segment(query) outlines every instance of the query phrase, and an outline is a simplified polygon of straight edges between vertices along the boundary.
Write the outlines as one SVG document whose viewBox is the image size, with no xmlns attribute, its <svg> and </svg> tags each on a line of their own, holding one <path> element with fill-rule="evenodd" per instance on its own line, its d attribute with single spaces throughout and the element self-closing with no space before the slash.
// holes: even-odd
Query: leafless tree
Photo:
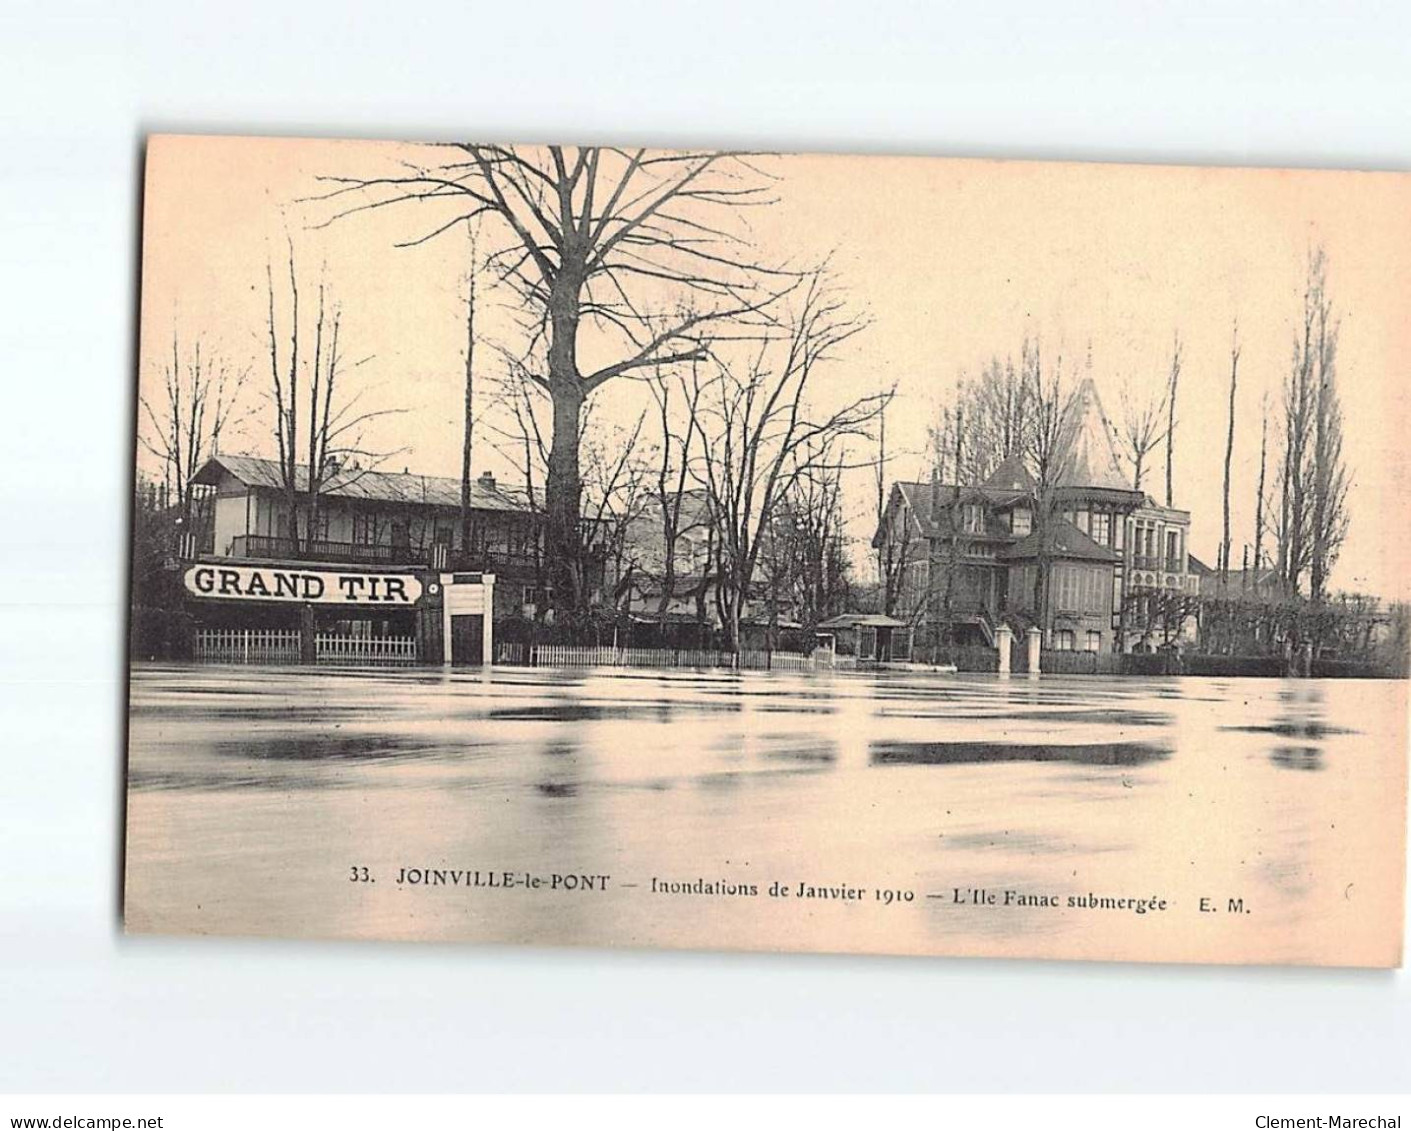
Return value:
<svg viewBox="0 0 1411 1131">
<path fill-rule="evenodd" d="M 1031 391 L 1022 371 L 1011 358 L 993 357 L 976 379 L 967 380 L 962 374 L 949 405 L 943 405 L 931 433 L 930 444 L 943 482 L 947 480 L 947 463 L 955 482 L 982 483 L 1006 457 L 1027 447 L 1034 422 Z M 956 433 L 956 421 L 965 420 L 964 432 Z"/>
<path fill-rule="evenodd" d="M 614 608 L 631 586 L 635 564 L 630 559 L 630 531 L 643 515 L 649 496 L 648 485 L 652 470 L 644 459 L 641 448 L 646 412 L 641 413 L 630 427 L 622 428 L 596 428 L 591 409 L 584 414 L 580 447 L 584 472 L 584 511 L 580 524 L 580 555 L 615 564 L 615 569 L 604 572 L 605 580 L 611 578 L 614 591 L 603 595 Z"/>
<path fill-rule="evenodd" d="M 1165 506 L 1174 507 L 1174 478 L 1173 471 L 1175 434 L 1177 422 L 1177 398 L 1182 361 L 1182 342 L 1178 331 L 1174 336 L 1166 392 L 1167 420 L 1165 434 Z"/>
<path fill-rule="evenodd" d="M 1326 290 L 1326 257 L 1319 247 L 1310 266 L 1310 289 L 1313 293 L 1317 326 L 1316 351 L 1316 389 L 1312 462 L 1312 549 L 1310 561 L 1310 595 L 1315 603 L 1326 600 L 1328 576 L 1336 561 L 1349 526 L 1347 508 L 1348 475 L 1343 453 L 1343 417 L 1337 387 L 1336 358 L 1340 324 L 1333 314 Z"/>
<path fill-rule="evenodd" d="M 333 186 L 320 198 L 336 209 L 328 221 L 373 209 L 404 208 L 431 217 L 427 229 L 406 241 L 407 246 L 426 242 L 468 220 L 483 216 L 495 219 L 502 244 L 486 258 L 498 278 L 518 295 L 525 312 L 523 358 L 535 358 L 533 378 L 547 393 L 552 407 L 545 503 L 548 548 L 558 603 L 578 609 L 585 602 L 585 579 L 578 554 L 582 490 L 578 443 L 583 406 L 594 392 L 613 379 L 642 375 L 660 366 L 705 359 L 707 339 L 721 337 L 724 323 L 757 314 L 791 285 L 763 268 L 750 251 L 739 210 L 771 202 L 772 183 L 749 154 L 736 152 L 623 150 L 597 147 L 522 148 L 464 144 L 434 148 L 432 161 L 396 176 L 324 179 Z M 675 295 L 675 313 L 664 328 L 655 328 L 648 307 L 665 293 Z M 586 372 L 580 364 L 582 336 L 591 329 L 595 355 L 616 358 Z"/>
<path fill-rule="evenodd" d="M 311 553 L 316 537 L 322 491 L 336 474 L 349 483 L 374 468 L 392 453 L 372 451 L 363 442 L 363 427 L 375 419 L 401 410 L 368 411 L 361 408 L 362 390 L 349 396 L 341 383 L 345 375 L 371 359 L 347 363 L 340 339 L 342 318 L 337 304 L 330 301 L 322 278 L 317 285 L 311 352 L 308 341 L 308 327 L 300 314 L 300 286 L 292 240 L 288 245 L 288 304 L 281 327 L 273 267 L 267 262 L 269 355 L 275 430 L 291 551 L 297 556 Z M 305 522 L 302 538 L 298 527 L 301 513 Z M 281 337 L 288 341 L 281 350 Z"/>
<path fill-rule="evenodd" d="M 140 417 L 138 435 L 141 446 L 162 463 L 164 484 L 179 501 L 181 519 L 189 529 L 193 516 L 193 478 L 209 456 L 219 454 L 221 439 L 250 415 L 243 395 L 250 368 L 233 365 L 205 346 L 199 335 L 185 351 L 174 326 L 170 357 L 161 365 L 160 384 L 150 380 L 139 397 Z"/>
<path fill-rule="evenodd" d="M 492 384 L 495 415 L 485 415 L 479 422 L 483 435 L 489 435 L 491 445 L 514 469 L 519 480 L 531 532 L 526 542 L 530 554 L 535 588 L 542 593 L 549 584 L 543 535 L 543 489 L 548 467 L 548 443 L 540 416 L 547 415 L 547 394 L 533 379 L 529 369 L 509 350 L 502 347 L 498 350 L 502 365 Z M 536 603 L 535 616 L 542 619 L 547 610 L 542 600 Z"/>
<path fill-rule="evenodd" d="M 692 360 L 686 370 L 659 368 L 654 372 L 651 387 L 657 410 L 660 433 L 655 480 L 655 504 L 660 522 L 662 557 L 657 616 L 663 625 L 677 589 L 679 542 L 700 524 L 702 517 L 697 508 L 686 508 L 687 486 L 695 462 L 697 442 L 701 439 L 703 386 L 699 362 Z"/>
<path fill-rule="evenodd" d="M 473 220 L 466 223 L 469 235 L 469 268 L 467 272 L 466 325 L 462 453 L 460 493 L 460 520 L 462 553 L 468 553 L 473 545 L 472 465 L 475 418 L 474 379 L 474 364 L 476 341 L 477 285 L 480 266 L 478 259 L 478 233 Z"/>
<path fill-rule="evenodd" d="M 849 463 L 845 449 L 833 454 L 817 446 L 832 447 L 838 442 L 830 436 L 808 444 L 795 458 L 803 466 L 783 500 L 774 526 L 779 577 L 771 584 L 776 596 L 785 595 L 797 611 L 803 631 L 810 634 L 817 623 L 842 611 L 848 590 L 846 557 L 842 545 L 843 510 L 842 495 L 842 469 Z M 777 620 L 777 599 L 771 610 L 771 617 Z"/>
<path fill-rule="evenodd" d="M 1028 387 L 1033 422 L 1028 439 L 1026 464 L 1034 481 L 1035 507 L 1034 526 L 1038 551 L 1033 607 L 1046 633 L 1050 566 L 1049 529 L 1053 515 L 1055 492 L 1063 456 L 1065 415 L 1068 397 L 1065 386 L 1061 353 L 1052 365 L 1046 367 L 1040 340 L 1025 340 L 1021 356 L 1021 371 Z"/>
<path fill-rule="evenodd" d="M 708 390 L 702 469 L 717 533 L 717 601 L 733 652 L 740 651 L 742 622 L 759 562 L 780 502 L 800 478 L 831 458 L 829 439 L 869 435 L 890 393 L 864 394 L 831 411 L 819 410 L 814 394 L 818 375 L 843 344 L 865 329 L 865 319 L 849 310 L 845 299 L 823 270 L 809 273 L 792 307 L 777 318 L 778 334 L 763 337 L 737 362 L 712 353 L 717 370 Z"/>
<path fill-rule="evenodd" d="M 876 549 L 878 557 L 878 578 L 881 591 L 881 611 L 887 616 L 895 616 L 905 591 L 908 571 L 915 561 L 914 555 L 918 540 L 913 535 L 912 527 L 915 521 L 904 496 L 899 489 L 887 490 L 889 459 L 886 437 L 886 417 L 890 401 L 879 410 L 877 432 L 877 455 L 874 465 L 876 496 Z"/>
<path fill-rule="evenodd" d="M 1229 559 L 1231 543 L 1230 499 L 1232 462 L 1236 417 L 1236 400 L 1238 365 L 1240 354 L 1237 322 L 1233 327 L 1230 354 L 1230 371 L 1226 445 L 1225 450 L 1222 500 L 1223 504 L 1223 521 L 1220 557 L 1220 576 L 1222 585 L 1227 581 L 1230 566 Z"/>
<path fill-rule="evenodd" d="M 1282 582 L 1290 593 L 1300 593 L 1305 575 L 1315 601 L 1325 598 L 1328 577 L 1347 533 L 1349 518 L 1346 507 L 1348 476 L 1343 450 L 1342 416 L 1337 389 L 1336 357 L 1339 329 L 1326 288 L 1327 259 L 1322 247 L 1310 252 L 1301 320 L 1283 395 L 1283 456 L 1279 482 L 1280 499 L 1278 565 Z"/>
<path fill-rule="evenodd" d="M 1136 389 L 1130 379 L 1121 387 L 1120 404 L 1122 413 L 1119 437 L 1122 453 L 1131 466 L 1134 490 L 1142 491 L 1148 458 L 1168 435 L 1169 427 L 1168 401 L 1170 396 L 1170 381 L 1160 394 L 1145 393 Z"/>
</svg>

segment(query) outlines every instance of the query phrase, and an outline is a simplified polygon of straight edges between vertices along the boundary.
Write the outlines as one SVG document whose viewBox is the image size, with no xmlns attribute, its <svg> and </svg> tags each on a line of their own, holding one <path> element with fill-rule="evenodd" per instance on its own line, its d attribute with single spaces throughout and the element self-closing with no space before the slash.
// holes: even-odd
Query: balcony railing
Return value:
<svg viewBox="0 0 1411 1131">
<path fill-rule="evenodd" d="M 1156 572 L 1179 573 L 1185 573 L 1185 567 L 1179 556 L 1163 558 L 1159 555 L 1149 555 L 1135 554 L 1132 560 L 1132 568 L 1140 570 L 1148 570 Z"/>
<path fill-rule="evenodd" d="M 234 536 L 231 543 L 230 556 L 241 558 L 264 559 L 294 559 L 311 561 L 368 564 L 424 564 L 428 558 L 428 550 L 404 545 L 318 541 L 297 545 L 290 538 L 247 534 Z"/>
<path fill-rule="evenodd" d="M 425 546 L 396 545 L 387 543 L 352 543 L 321 540 L 298 546 L 289 538 L 249 534 L 235 536 L 230 544 L 229 556 L 239 558 L 313 561 L 317 562 L 415 566 L 443 569 L 492 572 L 513 568 L 530 569 L 535 564 L 531 552 L 478 550 L 467 553 L 440 544 Z"/>
</svg>

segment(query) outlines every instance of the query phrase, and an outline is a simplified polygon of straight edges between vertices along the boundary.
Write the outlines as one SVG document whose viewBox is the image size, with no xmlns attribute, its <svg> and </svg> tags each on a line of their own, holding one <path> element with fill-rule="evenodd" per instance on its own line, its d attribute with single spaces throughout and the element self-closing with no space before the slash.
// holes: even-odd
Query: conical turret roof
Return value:
<svg viewBox="0 0 1411 1131">
<path fill-rule="evenodd" d="M 1093 380 L 1086 376 L 1073 394 L 1065 408 L 1061 426 L 1057 467 L 1056 486 L 1075 488 L 1095 488 L 1126 491 L 1133 491 L 1132 486 L 1124 473 L 1114 440 L 1114 431 L 1106 415 Z"/>
</svg>

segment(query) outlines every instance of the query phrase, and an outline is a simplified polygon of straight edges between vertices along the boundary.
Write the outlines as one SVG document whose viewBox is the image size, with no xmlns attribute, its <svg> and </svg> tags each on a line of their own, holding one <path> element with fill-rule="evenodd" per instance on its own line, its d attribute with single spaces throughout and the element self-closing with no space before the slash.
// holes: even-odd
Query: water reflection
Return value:
<svg viewBox="0 0 1411 1131">
<path fill-rule="evenodd" d="M 1097 679 L 703 673 L 391 672 L 377 674 L 171 667 L 135 670 L 129 774 L 129 918 L 136 928 L 582 943 L 1078 955 L 1303 958 L 1355 942 L 1366 917 L 1399 908 L 1400 811 L 1386 799 L 1404 796 L 1405 683 Z M 1155 893 L 1188 904 L 1206 896 L 1238 896 L 1258 912 L 1246 921 L 1167 923 L 1016 907 L 1001 915 L 950 901 L 956 886 L 1037 892 Z M 611 874 L 609 891 L 554 900 L 524 892 L 489 895 L 346 883 L 352 863 L 389 878 L 401 865 Z M 653 894 L 653 876 L 688 882 L 700 876 L 767 890 L 774 880 L 906 890 L 914 899 L 888 905 L 767 902 Z"/>
<path fill-rule="evenodd" d="M 976 742 L 927 742 L 913 743 L 879 742 L 872 745 L 872 761 L 876 764 L 948 765 L 953 764 L 1007 762 L 1065 762 L 1083 765 L 1134 766 L 1168 757 L 1171 751 L 1151 744 L 1098 742 L 1082 745 Z"/>
</svg>

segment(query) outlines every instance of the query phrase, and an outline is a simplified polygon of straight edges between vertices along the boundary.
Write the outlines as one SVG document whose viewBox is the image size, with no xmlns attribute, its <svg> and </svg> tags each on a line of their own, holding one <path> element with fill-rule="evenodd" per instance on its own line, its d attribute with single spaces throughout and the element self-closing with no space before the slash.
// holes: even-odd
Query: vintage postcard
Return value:
<svg viewBox="0 0 1411 1131">
<path fill-rule="evenodd" d="M 1404 174 L 1131 166 L 612 148 L 158 136 L 147 142 L 133 524 L 124 917 L 128 931 L 609 946 L 1389 967 L 1402 961 L 1407 816 L 1408 511 L 1411 345 L 1411 178 Z"/>
</svg>

